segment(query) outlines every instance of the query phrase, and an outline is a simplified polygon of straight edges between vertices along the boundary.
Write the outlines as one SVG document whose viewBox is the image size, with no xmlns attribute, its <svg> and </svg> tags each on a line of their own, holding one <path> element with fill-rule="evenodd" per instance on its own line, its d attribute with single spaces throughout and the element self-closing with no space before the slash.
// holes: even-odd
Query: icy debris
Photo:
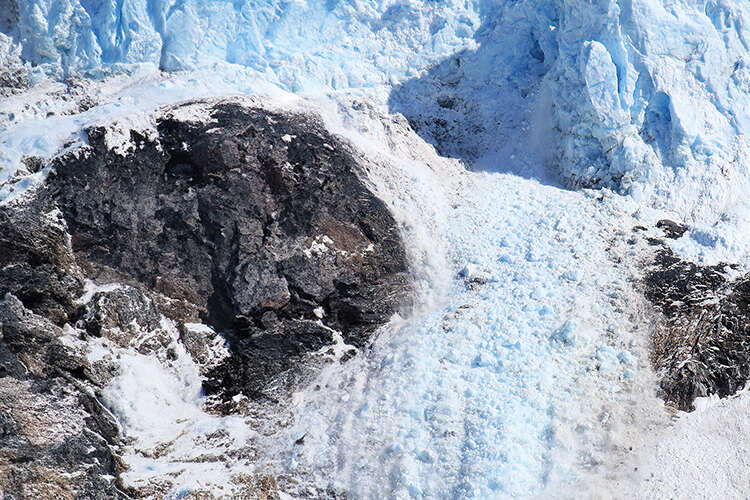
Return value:
<svg viewBox="0 0 750 500">
<path fill-rule="evenodd" d="M 580 279 L 580 275 L 578 271 L 576 270 L 568 270 L 563 273 L 562 276 L 565 279 L 572 282 L 578 282 Z"/>
<path fill-rule="evenodd" d="M 580 323 L 573 319 L 569 319 L 557 330 L 556 330 L 552 336 L 553 339 L 563 343 L 564 344 L 572 346 L 581 341 L 580 328 L 581 328 Z"/>
<path fill-rule="evenodd" d="M 604 406 L 611 421 L 630 418 L 630 408 L 638 408 L 643 374 L 635 371 L 625 384 L 625 368 L 616 355 L 630 349 L 621 338 L 607 331 L 633 326 L 628 318 L 637 300 L 619 307 L 632 296 L 611 299 L 604 293 L 622 284 L 620 270 L 605 265 L 613 245 L 610 206 L 596 204 L 584 196 L 511 176 L 484 174 L 464 177 L 446 230 L 453 280 L 443 303 L 384 331 L 369 350 L 313 383 L 308 393 L 298 394 L 294 404 L 299 408 L 296 425 L 278 439 L 277 447 L 304 434 L 304 444 L 294 448 L 291 475 L 315 475 L 315 485 L 330 484 L 329 467 L 337 467 L 336 482 L 349 494 L 365 498 L 384 494 L 396 497 L 409 495 L 447 497 L 464 490 L 468 498 L 503 498 L 550 493 L 586 474 L 577 465 L 577 456 L 593 449 L 610 450 L 607 443 L 618 442 L 617 427 L 602 426 L 598 417 Z M 576 213 L 560 227 L 560 238 L 548 238 L 548 213 Z M 480 286 L 466 287 L 467 278 L 485 271 L 495 278 Z M 599 349 L 602 359 L 607 353 L 613 372 L 605 374 L 593 368 Z M 581 268 L 579 281 L 560 280 L 560 269 Z M 532 246 L 538 258 L 531 262 L 525 258 Z M 563 444 L 551 435 L 570 435 Z M 611 401 L 614 394 L 627 405 Z M 560 317 L 569 319 L 561 328 Z"/>
<path fill-rule="evenodd" d="M 628 351 L 623 351 L 618 353 L 617 357 L 620 363 L 628 367 L 635 368 L 638 364 L 638 358 Z"/>
<path fill-rule="evenodd" d="M 463 278 L 469 283 L 484 284 L 494 280 L 493 277 L 489 271 L 474 263 L 468 263 L 463 267 L 459 273 L 459 276 Z"/>
<path fill-rule="evenodd" d="M 603 346 L 598 348 L 596 353 L 597 365 L 598 370 L 606 374 L 610 374 L 616 371 L 619 366 L 619 361 L 616 353 L 610 346 Z"/>
<path fill-rule="evenodd" d="M 124 483 L 132 487 L 147 487 L 152 479 L 167 487 L 165 492 L 168 496 L 191 490 L 219 486 L 228 495 L 242 485 L 226 481 L 231 476 L 253 471 L 243 460 L 232 460 L 226 454 L 229 450 L 246 449 L 255 433 L 240 416 L 219 417 L 208 414 L 203 409 L 200 369 L 179 339 L 177 328 L 170 320 L 162 319 L 162 325 L 171 335 L 171 344 L 162 348 L 167 355 L 144 355 L 116 345 L 105 339 L 95 339 L 90 342 L 88 358 L 92 363 L 109 358 L 117 358 L 118 373 L 102 391 L 102 398 L 106 406 L 116 415 L 125 435 L 133 441 L 123 449 L 123 457 L 130 467 L 122 476 Z M 191 324 L 189 330 L 210 335 L 214 331 L 204 325 Z M 223 461 L 202 459 L 213 455 L 226 457 Z M 160 482 L 168 477 L 168 483 Z"/>
</svg>

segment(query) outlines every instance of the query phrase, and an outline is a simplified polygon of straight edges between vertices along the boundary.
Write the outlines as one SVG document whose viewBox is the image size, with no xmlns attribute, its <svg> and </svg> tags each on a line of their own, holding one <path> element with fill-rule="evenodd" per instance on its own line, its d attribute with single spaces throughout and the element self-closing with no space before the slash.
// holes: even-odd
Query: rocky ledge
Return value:
<svg viewBox="0 0 750 500">
<path fill-rule="evenodd" d="M 255 103 L 228 101 L 187 103 L 159 111 L 150 127 L 104 126 L 86 129 L 88 144 L 61 154 L 51 162 L 46 182 L 21 200 L 0 207 L 0 384 L 3 388 L 0 403 L 0 480 L 5 495 L 101 498 L 138 494 L 125 488 L 119 479 L 124 467 L 116 455 L 123 438 L 117 419 L 100 401 L 99 393 L 118 373 L 117 361 L 91 355 L 92 343 L 102 339 L 111 344 L 161 358 L 168 363 L 180 343 L 202 369 L 205 392 L 214 396 L 214 410 L 231 413 L 236 395 L 273 401 L 297 382 L 307 355 L 337 343 L 352 352 L 365 345 L 374 331 L 409 303 L 410 289 L 406 257 L 398 226 L 384 204 L 367 186 L 367 163 L 356 151 L 308 115 L 268 110 Z M 213 360 L 211 353 L 219 339 L 205 331 L 223 332 L 230 354 Z M 207 324 L 211 329 L 194 328 L 195 323 Z"/>
</svg>

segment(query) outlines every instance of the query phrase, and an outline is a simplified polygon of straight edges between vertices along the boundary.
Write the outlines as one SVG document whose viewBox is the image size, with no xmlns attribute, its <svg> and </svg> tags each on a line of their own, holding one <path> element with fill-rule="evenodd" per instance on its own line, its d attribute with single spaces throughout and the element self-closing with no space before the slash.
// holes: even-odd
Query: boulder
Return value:
<svg viewBox="0 0 750 500">
<path fill-rule="evenodd" d="M 113 132 L 105 127 L 90 127 L 86 149 L 56 158 L 43 200 L 60 209 L 67 225 L 76 259 L 91 279 L 129 283 L 181 304 L 217 331 L 230 331 L 231 350 L 237 355 L 230 363 L 252 364 L 236 389 L 243 385 L 254 395 L 275 375 L 298 362 L 303 355 L 331 341 L 330 329 L 340 331 L 346 342 L 362 347 L 372 332 L 408 303 L 409 283 L 406 256 L 398 227 L 384 203 L 367 187 L 365 161 L 349 144 L 330 134 L 316 118 L 307 115 L 268 110 L 257 105 L 228 101 L 187 103 L 167 109 L 157 116 L 154 131 L 125 131 L 126 141 L 113 148 Z M 176 309 L 162 311 L 180 322 L 194 321 Z M 226 368 L 216 379 L 226 379 Z"/>
<path fill-rule="evenodd" d="M 728 265 L 702 266 L 680 259 L 667 246 L 658 249 L 654 264 L 645 277 L 645 295 L 661 315 L 653 337 L 653 358 L 654 366 L 661 379 L 660 386 L 665 400 L 680 410 L 692 411 L 695 398 L 715 395 L 727 397 L 744 388 L 750 379 L 750 274 L 733 279 L 727 277 Z"/>
</svg>

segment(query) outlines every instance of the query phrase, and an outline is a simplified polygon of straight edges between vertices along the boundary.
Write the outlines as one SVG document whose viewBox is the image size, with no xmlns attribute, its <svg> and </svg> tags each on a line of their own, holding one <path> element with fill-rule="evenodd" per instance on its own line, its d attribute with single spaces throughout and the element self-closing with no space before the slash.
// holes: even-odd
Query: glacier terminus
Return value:
<svg viewBox="0 0 750 500">
<path fill-rule="evenodd" d="M 288 499 L 747 498 L 750 487 L 750 395 L 750 51 L 750 4 L 742 0 L 0 0 L 0 492 L 8 498 Z"/>
</svg>

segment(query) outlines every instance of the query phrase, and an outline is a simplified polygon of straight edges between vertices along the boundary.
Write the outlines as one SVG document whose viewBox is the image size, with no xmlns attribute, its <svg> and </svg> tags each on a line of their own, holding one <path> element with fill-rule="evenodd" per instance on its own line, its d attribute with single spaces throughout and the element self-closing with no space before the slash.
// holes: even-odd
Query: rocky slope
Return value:
<svg viewBox="0 0 750 500">
<path fill-rule="evenodd" d="M 3 399 L 3 441 L 0 473 L 5 494 L 105 498 L 123 494 L 117 450 L 127 438 L 98 395 L 122 370 L 116 358 L 93 355 L 93 339 L 115 348 L 127 348 L 169 364 L 183 348 L 201 368 L 215 410 L 231 414 L 238 397 L 271 399 L 284 396 L 301 373 L 306 355 L 336 344 L 348 345 L 345 359 L 367 344 L 370 335 L 398 311 L 408 308 L 410 291 L 406 255 L 396 223 L 385 206 L 367 186 L 367 162 L 348 144 L 327 132 L 315 117 L 270 111 L 261 106 L 226 100 L 188 103 L 161 110 L 147 129 L 95 127 L 87 129 L 88 144 L 54 158 L 47 181 L 20 201 L 0 206 L 0 310 Z M 230 355 L 211 360 L 220 342 L 214 331 L 224 331 Z"/>
<path fill-rule="evenodd" d="M 737 271 L 739 266 L 722 263 L 711 266 L 703 266 L 681 259 L 669 247 L 654 240 L 653 244 L 659 244 L 655 259 L 644 279 L 645 295 L 657 311 L 657 322 L 654 329 L 652 360 L 661 380 L 660 385 L 665 401 L 682 411 L 693 411 L 695 398 L 715 395 L 726 398 L 745 388 L 750 377 L 750 276 Z M 660 221 L 660 225 L 667 238 L 680 238 L 687 228 L 668 221 Z"/>
</svg>

